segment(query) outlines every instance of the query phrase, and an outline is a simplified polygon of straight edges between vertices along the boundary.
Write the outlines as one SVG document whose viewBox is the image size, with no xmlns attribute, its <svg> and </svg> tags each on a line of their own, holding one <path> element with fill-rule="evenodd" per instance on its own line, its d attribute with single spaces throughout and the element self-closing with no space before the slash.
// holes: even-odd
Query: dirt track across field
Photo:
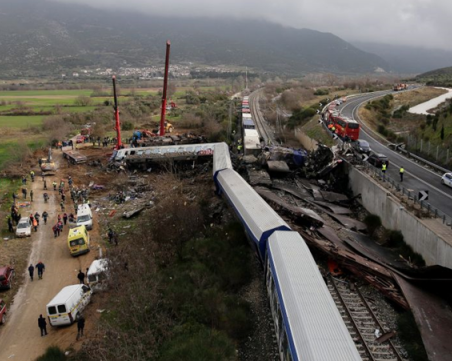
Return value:
<svg viewBox="0 0 452 361">
<path fill-rule="evenodd" d="M 76 258 L 71 257 L 66 243 L 69 226 L 65 226 L 63 234 L 55 239 L 51 228 L 56 223 L 58 214 L 62 214 L 60 207 L 60 198 L 57 191 L 50 190 L 54 178 L 58 184 L 64 172 L 60 170 L 55 177 L 47 177 L 48 192 L 50 196 L 49 204 L 44 203 L 43 196 L 43 182 L 40 176 L 37 176 L 32 186 L 34 193 L 34 201 L 31 208 L 33 215 L 36 211 L 41 214 L 45 209 L 49 214 L 47 225 L 43 225 L 42 217 L 37 233 L 33 232 L 31 237 L 23 242 L 33 242 L 28 264 L 36 265 L 41 260 L 45 265 L 46 269 L 42 280 L 38 279 L 36 269 L 33 283 L 29 278 L 27 270 L 16 270 L 16 277 L 21 277 L 25 274 L 26 280 L 16 296 L 10 308 L 6 324 L 0 327 L 0 360 L 32 361 L 44 353 L 47 347 L 56 345 L 64 349 L 71 347 L 77 349 L 81 343 L 76 341 L 77 326 L 74 325 L 57 329 L 47 325 L 48 336 L 41 337 L 38 325 L 38 318 L 40 314 L 47 318 L 46 311 L 46 305 L 63 287 L 78 283 L 77 274 L 80 268 L 85 272 L 93 260 L 98 254 L 95 242 L 91 242 L 91 252 Z M 73 206 L 69 192 L 66 192 L 66 211 L 73 211 Z M 65 162 L 62 161 L 61 152 L 56 151 L 55 160 L 64 167 Z M 22 216 L 30 216 L 22 211 Z M 73 176 L 76 186 L 78 180 Z M 89 308 L 94 306 L 89 304 Z"/>
</svg>

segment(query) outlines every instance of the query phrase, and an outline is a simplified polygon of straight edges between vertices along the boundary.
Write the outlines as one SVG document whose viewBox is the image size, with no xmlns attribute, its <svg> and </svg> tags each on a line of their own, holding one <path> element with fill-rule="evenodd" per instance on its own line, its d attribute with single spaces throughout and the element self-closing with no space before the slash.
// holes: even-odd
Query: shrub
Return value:
<svg viewBox="0 0 452 361">
<path fill-rule="evenodd" d="M 375 232 L 381 225 L 381 220 L 379 216 L 372 214 L 365 216 L 364 222 L 366 225 L 370 236 L 373 236 Z"/>
<path fill-rule="evenodd" d="M 68 359 L 67 358 L 62 350 L 56 346 L 52 346 L 48 348 L 47 348 L 46 352 L 41 356 L 36 359 L 36 361 L 65 361 Z"/>
<path fill-rule="evenodd" d="M 329 94 L 329 90 L 327 89 L 317 89 L 314 93 L 314 95 L 327 95 Z"/>
<path fill-rule="evenodd" d="M 379 126 L 378 124 L 377 131 L 384 136 L 386 136 L 388 134 L 387 130 L 385 126 L 380 124 Z"/>
<path fill-rule="evenodd" d="M 134 128 L 134 126 L 132 122 L 130 121 L 125 121 L 121 123 L 121 126 L 122 130 L 126 131 L 130 130 L 133 130 Z"/>
</svg>

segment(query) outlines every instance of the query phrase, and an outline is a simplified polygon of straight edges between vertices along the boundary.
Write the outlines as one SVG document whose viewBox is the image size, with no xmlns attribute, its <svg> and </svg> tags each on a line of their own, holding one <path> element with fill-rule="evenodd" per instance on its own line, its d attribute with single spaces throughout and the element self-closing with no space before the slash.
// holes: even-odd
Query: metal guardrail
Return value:
<svg viewBox="0 0 452 361">
<path fill-rule="evenodd" d="M 401 196 L 407 196 L 410 201 L 411 199 L 416 206 L 416 204 L 420 205 L 420 211 L 427 210 L 427 215 L 432 216 L 435 218 L 441 218 L 443 223 L 444 224 L 452 228 L 452 217 L 425 201 L 420 200 L 414 191 L 406 188 L 383 172 L 378 168 L 376 168 L 367 162 L 361 162 L 365 169 L 370 172 L 375 176 L 382 182 L 390 185 L 396 193 L 400 193 Z"/>
<path fill-rule="evenodd" d="M 408 158 L 412 158 L 418 161 L 419 162 L 429 166 L 429 167 L 441 172 L 442 173 L 446 173 L 451 171 L 438 165 L 412 153 L 400 147 L 393 144 L 389 144 L 388 147 L 389 149 L 391 145 L 394 145 L 394 150 L 401 153 Z"/>
</svg>

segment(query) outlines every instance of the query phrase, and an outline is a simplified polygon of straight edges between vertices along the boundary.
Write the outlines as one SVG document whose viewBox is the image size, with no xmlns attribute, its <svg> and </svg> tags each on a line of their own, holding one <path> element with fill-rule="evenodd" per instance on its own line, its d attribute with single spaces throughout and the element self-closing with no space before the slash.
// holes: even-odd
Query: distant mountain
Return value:
<svg viewBox="0 0 452 361">
<path fill-rule="evenodd" d="M 265 71 L 290 74 L 314 72 L 349 73 L 372 73 L 378 68 L 388 70 L 388 64 L 378 56 L 364 52 L 332 34 L 305 29 L 294 29 L 263 21 L 210 19 L 204 18 L 192 19 L 153 17 L 132 13 L 94 9 L 86 6 L 50 2 L 45 0 L 1 0 L 0 15 L 0 75 L 13 74 L 17 75 L 58 73 L 66 69 L 74 69 L 82 67 L 93 67 L 146 66 L 163 60 L 165 40 L 170 39 L 172 44 L 171 58 L 173 63 L 186 61 L 214 65 L 220 64 L 246 66 Z"/>
<path fill-rule="evenodd" d="M 398 73 L 409 74 L 419 74 L 434 69 L 446 67 L 452 65 L 452 51 L 405 46 L 363 42 L 353 42 L 353 45 L 365 51 L 373 53 L 384 59 L 392 70 Z"/>
<path fill-rule="evenodd" d="M 428 85 L 431 85 L 447 87 L 452 87 L 452 66 L 443 68 L 431 71 L 418 75 L 416 78 L 417 81 L 425 83 Z"/>
</svg>

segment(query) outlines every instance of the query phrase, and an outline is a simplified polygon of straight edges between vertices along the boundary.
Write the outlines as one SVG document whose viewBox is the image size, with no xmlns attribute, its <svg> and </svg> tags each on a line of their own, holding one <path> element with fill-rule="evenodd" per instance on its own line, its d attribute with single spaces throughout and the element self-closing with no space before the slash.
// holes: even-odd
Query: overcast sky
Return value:
<svg viewBox="0 0 452 361">
<path fill-rule="evenodd" d="M 68 3 L 82 3 L 102 8 L 119 8 L 159 15 L 227 17 L 239 17 L 263 19 L 298 28 L 307 28 L 324 32 L 330 32 L 341 37 L 348 42 L 355 40 L 419 46 L 452 50 L 452 42 L 450 38 L 452 31 L 452 0 L 121 0 L 120 0 L 53 0 Z"/>
</svg>

